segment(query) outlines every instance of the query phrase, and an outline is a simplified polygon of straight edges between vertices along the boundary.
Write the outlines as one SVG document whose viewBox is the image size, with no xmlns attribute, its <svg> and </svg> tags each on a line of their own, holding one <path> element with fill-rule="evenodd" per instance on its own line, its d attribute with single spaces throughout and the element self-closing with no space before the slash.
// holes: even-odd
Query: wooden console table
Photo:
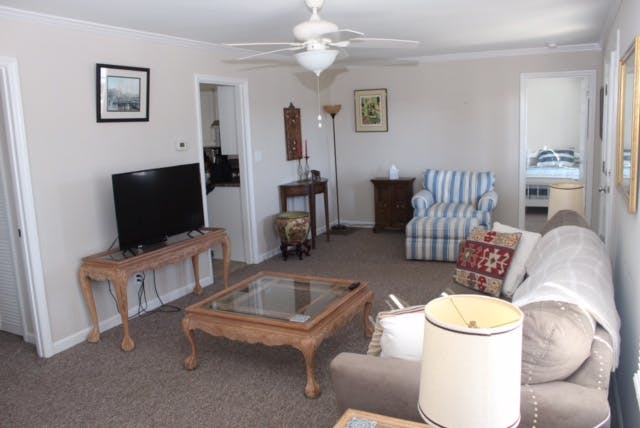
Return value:
<svg viewBox="0 0 640 428">
<path fill-rule="evenodd" d="M 179 263 L 190 258 L 193 266 L 195 283 L 193 294 L 200 294 L 202 290 L 199 278 L 199 254 L 217 245 L 221 245 L 223 252 L 223 282 L 225 289 L 228 285 L 228 278 L 230 258 L 230 241 L 224 228 L 202 228 L 204 234 L 165 245 L 155 249 L 142 252 L 136 254 L 130 251 L 111 250 L 85 257 L 79 271 L 80 282 L 84 296 L 88 306 L 93 325 L 92 329 L 87 338 L 89 342 L 95 343 L 100 340 L 99 324 L 91 280 L 109 280 L 113 282 L 116 290 L 117 304 L 122 320 L 124 334 L 121 344 L 121 349 L 125 351 L 132 351 L 136 345 L 130 335 L 128 313 L 127 285 L 129 277 L 137 273 Z"/>
<path fill-rule="evenodd" d="M 295 181 L 279 185 L 279 190 L 281 211 L 287 212 L 287 201 L 288 197 L 301 196 L 307 196 L 309 201 L 310 218 L 312 242 L 312 248 L 315 249 L 316 237 L 316 221 L 315 194 L 324 193 L 324 206 L 326 230 L 326 240 L 330 241 L 330 231 L 328 207 L 328 198 L 327 183 L 328 181 L 325 177 L 318 180 L 312 181 L 313 180 Z"/>
</svg>

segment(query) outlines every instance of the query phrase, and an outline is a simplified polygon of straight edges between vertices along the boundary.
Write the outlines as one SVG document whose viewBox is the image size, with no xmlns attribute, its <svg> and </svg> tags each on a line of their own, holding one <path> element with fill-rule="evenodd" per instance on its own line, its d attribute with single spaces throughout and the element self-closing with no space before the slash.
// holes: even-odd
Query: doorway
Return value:
<svg viewBox="0 0 640 428">
<path fill-rule="evenodd" d="M 540 232 L 547 219 L 550 191 L 550 186 L 555 183 L 576 182 L 583 184 L 585 191 L 584 210 L 586 221 L 590 222 L 594 135 L 595 70 L 584 71 L 545 73 L 526 73 L 521 75 L 520 177 L 519 190 L 519 224 L 523 229 Z"/>
<path fill-rule="evenodd" d="M 255 212 L 253 193 L 252 166 L 250 159 L 250 149 L 248 107 L 248 86 L 247 81 L 213 76 L 196 76 L 196 86 L 199 140 L 199 149 L 206 184 L 205 211 L 208 227 L 225 227 L 231 241 L 231 269 L 242 267 L 246 263 L 256 263 Z M 218 260 L 223 256 L 214 252 L 214 276 Z"/>
<path fill-rule="evenodd" d="M 26 341 L 35 343 L 38 356 L 49 357 L 53 355 L 53 351 L 41 260 L 29 166 L 26 138 L 22 108 L 17 60 L 14 58 L 0 57 L 0 117 L 3 127 L 1 134 L 3 149 L 3 170 L 2 179 L 5 192 L 3 198 L 7 206 L 8 224 L 12 250 L 16 253 L 12 259 L 17 287 L 17 295 L 16 300 L 21 307 L 19 316 L 22 323 L 22 334 Z"/>
</svg>

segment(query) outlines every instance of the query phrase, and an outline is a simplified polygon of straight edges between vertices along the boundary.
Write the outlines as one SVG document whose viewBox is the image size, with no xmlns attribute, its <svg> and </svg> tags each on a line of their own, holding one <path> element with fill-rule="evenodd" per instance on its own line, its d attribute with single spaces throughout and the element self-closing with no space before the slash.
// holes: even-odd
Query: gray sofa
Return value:
<svg viewBox="0 0 640 428">
<path fill-rule="evenodd" d="M 521 307 L 524 313 L 521 391 L 521 427 L 597 427 L 610 425 L 610 410 L 608 400 L 609 377 L 616 360 L 614 350 L 618 331 L 606 330 L 583 307 L 558 300 L 533 302 Z M 411 420 L 420 420 L 417 409 L 421 362 L 351 353 L 340 353 L 331 363 L 331 376 L 340 412 L 353 408 Z M 542 235 L 562 225 L 587 226 L 582 217 L 571 211 L 561 211 L 548 221 Z M 596 285 L 604 288 L 614 304 L 609 261 L 607 257 L 605 272 L 608 279 Z M 450 293 L 469 293 L 473 291 L 448 281 L 442 288 Z"/>
</svg>

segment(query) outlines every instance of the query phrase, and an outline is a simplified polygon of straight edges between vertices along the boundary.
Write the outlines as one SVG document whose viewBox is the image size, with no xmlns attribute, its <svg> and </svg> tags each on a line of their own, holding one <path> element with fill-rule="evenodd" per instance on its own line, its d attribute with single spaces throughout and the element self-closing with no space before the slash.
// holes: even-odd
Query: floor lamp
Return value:
<svg viewBox="0 0 640 428">
<path fill-rule="evenodd" d="M 347 226 L 340 224 L 339 197 L 338 172 L 337 163 L 336 141 L 335 134 L 335 117 L 337 113 L 341 110 L 341 105 L 340 104 L 336 105 L 327 105 L 323 106 L 325 112 L 329 114 L 332 118 L 333 134 L 334 156 L 335 173 L 336 189 L 336 196 L 337 218 L 337 224 L 332 227 L 331 229 L 336 231 L 345 230 Z"/>
</svg>

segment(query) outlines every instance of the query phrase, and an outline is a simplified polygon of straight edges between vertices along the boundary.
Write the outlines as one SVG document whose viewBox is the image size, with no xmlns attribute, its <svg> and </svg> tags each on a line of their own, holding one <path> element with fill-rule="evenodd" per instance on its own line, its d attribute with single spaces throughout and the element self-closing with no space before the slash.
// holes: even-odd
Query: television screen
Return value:
<svg viewBox="0 0 640 428">
<path fill-rule="evenodd" d="M 199 163 L 121 173 L 112 175 L 112 181 L 120 249 L 124 250 L 164 241 L 169 236 L 198 229 L 204 225 L 201 181 Z"/>
</svg>

